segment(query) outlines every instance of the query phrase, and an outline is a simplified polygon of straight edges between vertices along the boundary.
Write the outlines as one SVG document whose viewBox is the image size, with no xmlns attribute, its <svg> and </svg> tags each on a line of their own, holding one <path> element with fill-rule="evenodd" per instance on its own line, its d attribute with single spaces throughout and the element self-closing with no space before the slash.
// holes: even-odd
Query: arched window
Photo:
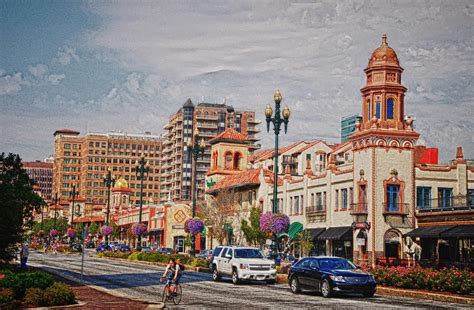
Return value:
<svg viewBox="0 0 474 310">
<path fill-rule="evenodd" d="M 232 167 L 233 157 L 231 152 L 226 152 L 225 155 L 225 169 L 229 170 L 233 168 Z"/>
<path fill-rule="evenodd" d="M 379 119 L 380 119 L 381 109 L 380 101 L 376 101 L 376 112 L 375 110 L 376 118 Z"/>
<path fill-rule="evenodd" d="M 387 101 L 386 112 L 386 118 L 391 120 L 394 119 L 394 100 L 393 98 L 389 98 Z"/>
<path fill-rule="evenodd" d="M 237 153 L 239 152 L 235 153 L 234 157 L 233 168 L 235 170 L 240 170 L 240 161 L 242 156 L 241 153 Z"/>
<path fill-rule="evenodd" d="M 213 154 L 213 165 L 214 169 L 217 169 L 218 163 L 218 153 L 216 150 Z"/>
<path fill-rule="evenodd" d="M 367 116 L 368 114 L 367 120 L 370 120 L 372 116 L 371 113 L 371 101 L 369 98 L 367 101 L 367 109 L 368 113 Z"/>
</svg>

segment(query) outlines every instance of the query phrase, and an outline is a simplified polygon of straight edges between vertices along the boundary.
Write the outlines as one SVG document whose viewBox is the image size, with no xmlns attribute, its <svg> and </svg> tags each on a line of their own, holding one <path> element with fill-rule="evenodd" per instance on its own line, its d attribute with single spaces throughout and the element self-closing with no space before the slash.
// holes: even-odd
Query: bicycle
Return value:
<svg viewBox="0 0 474 310">
<path fill-rule="evenodd" d="M 166 302 L 171 301 L 177 306 L 180 302 L 182 298 L 182 288 L 180 284 L 172 284 L 174 283 L 169 284 L 168 281 L 167 282 L 163 289 L 162 298 L 162 302 L 166 304 Z M 175 286 L 175 292 L 171 293 L 170 290 L 172 285 Z M 162 277 L 159 282 L 162 282 L 167 279 Z"/>
</svg>

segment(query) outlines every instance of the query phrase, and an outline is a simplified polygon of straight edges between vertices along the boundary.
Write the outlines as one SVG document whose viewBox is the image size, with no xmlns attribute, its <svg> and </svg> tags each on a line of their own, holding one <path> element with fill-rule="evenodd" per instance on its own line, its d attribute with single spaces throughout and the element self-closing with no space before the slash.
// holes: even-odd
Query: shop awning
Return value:
<svg viewBox="0 0 474 310">
<path fill-rule="evenodd" d="M 302 224 L 299 222 L 294 222 L 290 224 L 288 231 L 288 235 L 290 239 L 295 239 L 299 233 L 301 233 L 303 230 L 303 224 Z"/>
<path fill-rule="evenodd" d="M 457 238 L 461 239 L 466 238 L 466 239 L 470 238 L 474 238 L 474 225 L 458 225 L 451 229 L 445 231 L 440 234 L 441 238 Z"/>
<path fill-rule="evenodd" d="M 448 225 L 444 226 L 425 226 L 419 227 L 404 235 L 404 236 L 424 238 L 440 238 L 440 234 L 455 227 L 454 225 Z"/>
<path fill-rule="evenodd" d="M 311 229 L 307 229 L 311 235 L 311 236 L 313 240 L 326 230 L 326 228 L 313 228 Z"/>
<path fill-rule="evenodd" d="M 335 240 L 352 241 L 352 229 L 351 225 L 346 227 L 331 227 L 326 230 L 314 239 L 318 240 Z"/>
</svg>

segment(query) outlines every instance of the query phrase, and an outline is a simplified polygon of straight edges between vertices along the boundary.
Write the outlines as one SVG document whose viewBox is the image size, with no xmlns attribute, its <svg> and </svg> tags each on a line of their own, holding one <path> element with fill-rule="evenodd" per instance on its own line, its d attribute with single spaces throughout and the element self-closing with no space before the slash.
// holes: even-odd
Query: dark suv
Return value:
<svg viewBox="0 0 474 310">
<path fill-rule="evenodd" d="M 363 271 L 346 259 L 337 257 L 310 257 L 301 259 L 289 268 L 288 281 L 290 288 L 293 293 L 298 293 L 303 289 L 320 291 L 325 298 L 330 297 L 336 293 L 360 293 L 367 297 L 372 297 L 376 291 L 376 283 L 373 275 Z"/>
</svg>

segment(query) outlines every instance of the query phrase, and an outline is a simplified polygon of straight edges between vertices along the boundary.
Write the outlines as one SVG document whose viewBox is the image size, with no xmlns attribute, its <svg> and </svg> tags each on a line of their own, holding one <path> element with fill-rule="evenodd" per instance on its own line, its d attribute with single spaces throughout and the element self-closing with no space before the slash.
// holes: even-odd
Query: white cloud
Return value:
<svg viewBox="0 0 474 310">
<path fill-rule="evenodd" d="M 76 52 L 75 48 L 67 47 L 67 46 L 63 48 L 62 48 L 58 51 L 57 55 L 53 60 L 53 62 L 57 62 L 64 66 L 68 65 L 74 60 L 78 63 L 80 59 Z"/>
<path fill-rule="evenodd" d="M 57 85 L 62 80 L 66 77 L 65 74 L 52 74 L 48 76 L 48 81 L 52 83 L 50 84 Z"/>
<path fill-rule="evenodd" d="M 28 67 L 28 71 L 35 77 L 41 80 L 48 71 L 48 66 L 44 64 L 38 64 L 35 66 L 29 65 Z"/>
<path fill-rule="evenodd" d="M 22 73 L 18 72 L 12 75 L 6 75 L 0 76 L 0 95 L 13 95 L 17 93 L 17 92 L 21 90 L 21 86 L 24 85 L 28 84 L 24 79 L 22 75 Z"/>
</svg>

